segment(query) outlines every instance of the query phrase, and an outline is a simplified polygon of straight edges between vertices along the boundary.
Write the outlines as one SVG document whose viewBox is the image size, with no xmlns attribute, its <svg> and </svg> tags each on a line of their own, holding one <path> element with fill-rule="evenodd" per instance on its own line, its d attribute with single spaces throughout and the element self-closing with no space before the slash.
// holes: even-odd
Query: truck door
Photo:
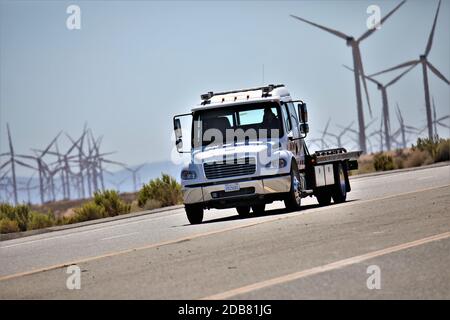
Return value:
<svg viewBox="0 0 450 320">
<path fill-rule="evenodd" d="M 303 145 L 304 141 L 301 137 L 299 125 L 300 124 L 296 109 L 294 103 L 290 102 L 286 104 L 288 112 L 292 130 L 292 134 L 293 140 L 289 142 L 292 143 L 292 147 L 291 151 L 295 154 L 296 161 L 300 170 L 304 169 L 304 150 Z"/>
</svg>

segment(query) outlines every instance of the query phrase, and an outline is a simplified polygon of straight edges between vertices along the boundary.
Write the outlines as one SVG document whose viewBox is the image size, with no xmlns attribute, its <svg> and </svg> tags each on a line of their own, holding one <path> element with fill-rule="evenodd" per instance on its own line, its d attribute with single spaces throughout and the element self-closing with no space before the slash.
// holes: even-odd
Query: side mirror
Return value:
<svg viewBox="0 0 450 320">
<path fill-rule="evenodd" d="M 307 110 L 306 103 L 302 102 L 297 105 L 298 111 L 299 116 L 301 124 L 302 123 L 307 123 L 308 121 L 308 115 Z"/>
<path fill-rule="evenodd" d="M 306 123 L 301 123 L 300 126 L 300 133 L 306 135 L 309 131 L 309 125 Z"/>
<path fill-rule="evenodd" d="M 175 141 L 176 147 L 178 152 L 182 152 L 183 147 L 182 136 L 181 122 L 180 119 L 176 118 L 174 118 L 174 128 L 176 143 Z"/>
</svg>

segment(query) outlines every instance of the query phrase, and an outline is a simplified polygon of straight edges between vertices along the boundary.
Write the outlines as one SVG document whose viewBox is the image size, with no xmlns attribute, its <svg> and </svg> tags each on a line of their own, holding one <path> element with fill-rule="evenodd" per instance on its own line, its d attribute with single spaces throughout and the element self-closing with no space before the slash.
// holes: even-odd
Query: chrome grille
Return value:
<svg viewBox="0 0 450 320">
<path fill-rule="evenodd" d="M 225 162 L 214 162 L 204 163 L 204 168 L 205 174 L 207 179 L 214 179 L 231 177 L 247 175 L 254 174 L 256 170 L 256 163 L 255 158 L 249 158 L 245 158 L 223 161 Z"/>
</svg>

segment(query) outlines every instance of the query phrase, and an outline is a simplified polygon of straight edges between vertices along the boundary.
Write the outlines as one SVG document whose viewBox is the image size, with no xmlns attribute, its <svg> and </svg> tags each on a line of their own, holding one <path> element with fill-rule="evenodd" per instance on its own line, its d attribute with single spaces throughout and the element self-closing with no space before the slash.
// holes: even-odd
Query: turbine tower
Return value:
<svg viewBox="0 0 450 320">
<path fill-rule="evenodd" d="M 376 73 L 370 76 L 375 76 L 384 73 L 410 66 L 414 67 L 420 63 L 422 65 L 423 79 L 424 85 L 425 101 L 427 121 L 428 135 L 430 139 L 434 139 L 433 126 L 433 121 L 428 79 L 428 68 L 439 78 L 447 84 L 450 85 L 450 81 L 446 79 L 444 75 L 428 61 L 428 56 L 431 50 L 436 24 L 441 3 L 441 0 L 440 0 L 437 9 L 432 27 L 424 53 L 420 55 L 418 59 L 402 63 L 396 66 Z"/>
<path fill-rule="evenodd" d="M 291 15 L 294 18 L 316 27 L 332 34 L 342 39 L 346 40 L 346 44 L 352 49 L 355 86 L 359 131 L 358 135 L 359 137 L 359 144 L 362 151 L 366 153 L 366 143 L 365 124 L 363 106 L 362 102 L 360 82 L 362 81 L 366 95 L 370 115 L 372 115 L 369 96 L 366 81 L 364 76 L 364 72 L 360 49 L 359 46 L 361 42 L 377 30 L 377 27 L 381 26 L 396 10 L 406 2 L 406 0 L 404 0 L 399 4 L 384 17 L 380 21 L 379 23 L 356 39 L 352 36 L 348 35 L 344 33 L 318 24 L 297 16 Z"/>
<path fill-rule="evenodd" d="M 366 79 L 377 85 L 378 90 L 380 90 L 381 94 L 383 108 L 382 109 L 382 120 L 384 123 L 384 133 L 386 149 L 391 151 L 391 135 L 390 124 L 389 105 L 387 93 L 387 88 L 394 84 L 414 67 L 412 66 L 393 79 L 389 82 L 383 85 L 382 83 L 369 76 L 365 75 L 364 76 Z M 351 71 L 354 70 L 344 64 L 344 67 Z"/>
</svg>

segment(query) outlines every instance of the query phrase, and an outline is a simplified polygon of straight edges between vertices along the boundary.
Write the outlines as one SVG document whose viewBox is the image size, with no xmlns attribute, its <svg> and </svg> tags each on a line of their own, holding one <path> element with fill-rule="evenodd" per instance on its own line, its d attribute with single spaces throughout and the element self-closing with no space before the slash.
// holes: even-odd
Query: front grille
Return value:
<svg viewBox="0 0 450 320">
<path fill-rule="evenodd" d="M 255 158 L 245 158 L 241 159 L 229 160 L 222 162 L 216 162 L 204 163 L 204 168 L 205 174 L 207 179 L 214 179 L 232 177 L 254 174 L 256 170 L 256 163 Z"/>
</svg>

